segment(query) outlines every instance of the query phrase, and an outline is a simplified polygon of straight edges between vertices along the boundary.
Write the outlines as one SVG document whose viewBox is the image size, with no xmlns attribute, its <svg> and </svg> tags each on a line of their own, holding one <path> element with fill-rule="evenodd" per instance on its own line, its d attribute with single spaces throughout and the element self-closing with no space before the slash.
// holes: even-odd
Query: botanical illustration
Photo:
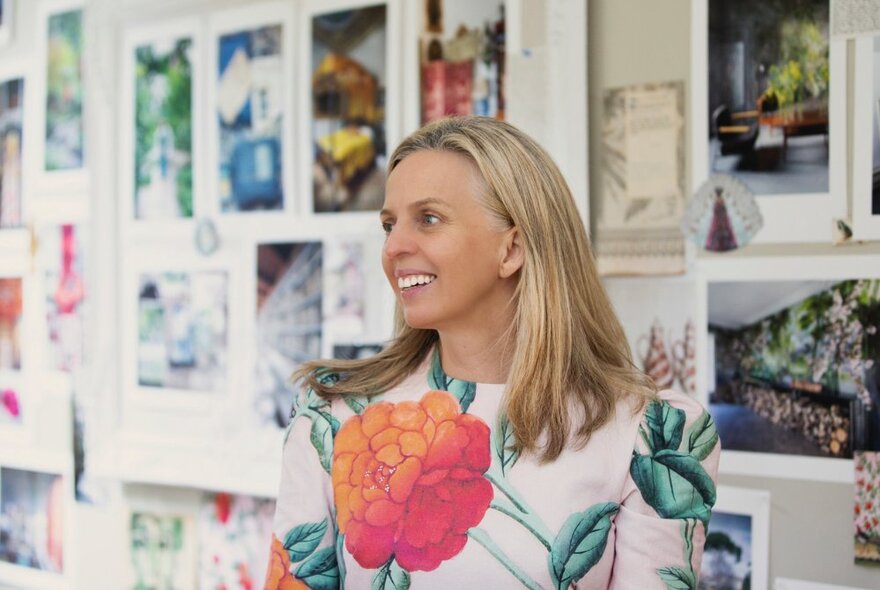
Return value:
<svg viewBox="0 0 880 590">
<path fill-rule="evenodd" d="M 217 82 L 217 122 L 219 129 L 219 142 L 218 197 L 222 211 L 243 211 L 259 209 L 279 209 L 283 207 L 284 198 L 282 182 L 282 126 L 285 96 L 283 90 L 285 74 L 282 57 L 283 30 L 280 24 L 225 34 L 219 38 L 217 49 L 218 65 Z"/>
<path fill-rule="evenodd" d="M 46 94 L 45 170 L 50 171 L 83 168 L 83 96 L 82 63 L 83 38 L 81 10 L 72 10 L 51 15 L 48 20 L 48 53 Z"/>
<path fill-rule="evenodd" d="M 854 538 L 855 563 L 864 562 L 880 562 L 880 452 L 856 452 L 854 456 L 855 474 Z"/>
<path fill-rule="evenodd" d="M 192 110 L 192 40 L 187 37 L 137 46 L 135 53 L 135 180 L 135 218 L 140 219 L 162 219 L 191 217 L 193 213 Z"/>
<path fill-rule="evenodd" d="M 378 210 L 384 197 L 384 168 L 387 155 L 385 113 L 387 32 L 385 4 L 318 15 L 312 19 L 311 109 L 312 120 L 311 129 L 314 160 L 312 166 L 314 212 L 330 212 Z"/>
<path fill-rule="evenodd" d="M 727 449 L 851 458 L 854 450 L 877 450 L 880 446 L 880 375 L 875 361 L 880 357 L 880 279 L 861 279 L 838 282 L 817 281 L 718 283 L 709 285 L 710 340 L 714 343 L 714 379 L 710 386 L 711 409 Z"/>
<path fill-rule="evenodd" d="M 0 471 L 0 562 L 55 573 L 62 573 L 64 564 L 64 510 L 65 494 L 62 477 L 58 475 L 3 467 Z"/>
<path fill-rule="evenodd" d="M 0 229 L 20 227 L 22 223 L 22 156 L 24 81 L 19 79 L 0 80 Z"/>
<path fill-rule="evenodd" d="M 505 22 L 503 2 L 472 3 L 465 0 L 423 0 L 423 23 L 418 46 L 420 69 L 421 119 L 423 124 L 445 116 L 474 115 L 505 118 Z"/>
<path fill-rule="evenodd" d="M 722 0 L 709 0 L 708 112 L 711 116 L 708 146 L 710 153 L 710 173 L 727 173 L 739 178 L 755 195 L 821 193 L 828 192 L 829 91 L 831 74 L 829 64 L 829 2 L 825 0 L 777 0 L 770 2 L 754 0 L 733 3 Z"/>
<path fill-rule="evenodd" d="M 275 505 L 275 500 L 220 493 L 206 495 L 199 513 L 198 529 L 199 545 L 199 587 L 207 589 L 248 590 L 259 588 L 263 582 L 269 559 L 269 542 L 272 537 L 271 527 Z"/>
<path fill-rule="evenodd" d="M 204 391 L 218 391 L 224 387 L 228 362 L 228 280 L 226 272 L 216 271 L 145 273 L 140 276 L 138 288 L 138 383 L 143 386 Z"/>
<path fill-rule="evenodd" d="M 258 425 L 279 428 L 287 426 L 289 419 L 290 400 L 295 397 L 296 385 L 290 382 L 290 376 L 302 363 L 320 357 L 322 342 L 323 268 L 324 250 L 321 242 L 260 244 L 257 248 L 256 311 L 257 349 L 254 382 L 253 413 Z"/>
</svg>

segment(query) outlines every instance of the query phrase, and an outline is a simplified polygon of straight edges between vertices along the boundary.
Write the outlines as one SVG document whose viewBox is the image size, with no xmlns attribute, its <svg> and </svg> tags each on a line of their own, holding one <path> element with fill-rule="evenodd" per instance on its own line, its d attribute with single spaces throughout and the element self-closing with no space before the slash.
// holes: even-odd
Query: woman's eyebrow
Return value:
<svg viewBox="0 0 880 590">
<path fill-rule="evenodd" d="M 430 198 L 421 199 L 407 205 L 407 209 L 419 209 L 428 206 L 436 206 L 448 208 L 448 204 L 444 201 L 440 199 L 429 197 Z M 379 213 L 380 218 L 387 216 L 393 216 L 392 211 L 384 207 Z"/>
</svg>

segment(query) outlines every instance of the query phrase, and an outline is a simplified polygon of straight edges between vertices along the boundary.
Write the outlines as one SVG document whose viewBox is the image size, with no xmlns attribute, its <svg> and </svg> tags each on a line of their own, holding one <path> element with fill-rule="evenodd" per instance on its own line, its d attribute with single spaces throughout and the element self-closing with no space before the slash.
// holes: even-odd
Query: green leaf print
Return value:
<svg viewBox="0 0 880 590">
<path fill-rule="evenodd" d="M 697 590 L 697 585 L 696 580 L 692 572 L 676 566 L 672 566 L 658 569 L 657 573 L 666 585 L 667 590 Z"/>
<path fill-rule="evenodd" d="M 304 559 L 314 552 L 320 543 L 327 529 L 327 521 L 317 523 L 306 523 L 295 527 L 288 532 L 284 539 L 283 546 L 289 553 L 291 562 L 297 562 Z"/>
<path fill-rule="evenodd" d="M 508 471 L 513 467 L 519 457 L 519 452 L 513 448 L 514 441 L 514 436 L 513 429 L 506 415 L 507 414 L 501 413 L 499 419 L 497 430 L 493 434 L 493 448 L 495 456 L 498 461 L 502 476 L 506 476 Z"/>
<path fill-rule="evenodd" d="M 716 494 L 715 485 L 698 460 L 691 455 L 677 451 L 664 450 L 652 456 L 634 454 L 630 470 L 631 475 L 646 502 L 663 518 L 674 518 L 678 519 L 697 518 L 707 525 L 709 520 L 711 507 L 715 504 Z"/>
<path fill-rule="evenodd" d="M 327 400 L 321 397 L 312 389 L 308 389 L 306 396 L 306 405 L 307 409 L 315 411 L 325 408 L 330 406 L 330 402 Z"/>
<path fill-rule="evenodd" d="M 583 512 L 571 515 L 566 521 L 553 542 L 549 558 L 549 567 L 551 576 L 558 590 L 566 589 L 570 583 L 579 580 L 600 560 L 605 550 L 611 526 L 612 517 L 619 511 L 619 505 L 612 502 L 596 504 Z"/>
<path fill-rule="evenodd" d="M 375 572 L 371 585 L 371 590 L 408 590 L 411 583 L 410 573 L 403 569 L 398 564 L 393 557 Z"/>
<path fill-rule="evenodd" d="M 312 425 L 310 437 L 312 444 L 318 453 L 322 467 L 329 473 L 331 469 L 333 449 L 333 433 L 332 424 L 327 420 L 317 415 L 312 418 Z"/>
<path fill-rule="evenodd" d="M 444 373 L 440 361 L 439 350 L 435 348 L 432 361 L 432 367 L 428 374 L 428 379 L 429 387 L 436 390 L 446 391 L 453 395 L 459 402 L 462 412 L 466 412 L 475 397 L 476 391 L 476 384 L 472 382 L 457 379 L 449 377 Z"/>
<path fill-rule="evenodd" d="M 305 582 L 311 590 L 337 590 L 339 583 L 339 575 L 335 551 L 334 547 L 327 547 L 318 551 L 300 565 L 295 573 L 295 577 Z"/>
<path fill-rule="evenodd" d="M 329 413 L 325 411 L 318 411 L 318 415 L 330 424 L 333 437 L 335 437 L 341 426 L 340 422 L 333 416 Z"/>
<path fill-rule="evenodd" d="M 706 459 L 715 447 L 719 439 L 716 427 L 710 414 L 704 410 L 698 420 L 688 429 L 687 438 L 687 451 L 699 461 Z"/>
<path fill-rule="evenodd" d="M 682 439 L 685 420 L 686 415 L 684 411 L 672 407 L 667 401 L 653 401 L 647 407 L 645 417 L 651 438 L 647 439 L 652 455 L 664 450 L 678 450 Z"/>
<path fill-rule="evenodd" d="M 362 414 L 368 404 L 364 397 L 359 396 L 345 395 L 343 399 L 345 403 L 354 413 L 358 415 Z"/>
</svg>

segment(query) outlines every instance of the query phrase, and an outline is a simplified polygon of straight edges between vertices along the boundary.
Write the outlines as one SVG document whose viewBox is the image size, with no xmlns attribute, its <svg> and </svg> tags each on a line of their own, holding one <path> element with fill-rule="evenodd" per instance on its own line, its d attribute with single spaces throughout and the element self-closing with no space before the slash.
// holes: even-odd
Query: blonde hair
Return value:
<svg viewBox="0 0 880 590">
<path fill-rule="evenodd" d="M 515 449 L 523 453 L 537 452 L 543 461 L 555 460 L 572 439 L 572 427 L 577 448 L 586 443 L 592 433 L 612 418 L 619 398 L 632 397 L 635 412 L 657 393 L 652 381 L 634 366 L 626 337 L 599 278 L 585 229 L 567 184 L 552 159 L 536 142 L 510 124 L 485 117 L 454 117 L 431 123 L 406 138 L 393 153 L 389 165 L 389 175 L 407 156 L 420 151 L 450 151 L 464 156 L 476 165 L 485 183 L 481 203 L 491 214 L 518 228 L 524 250 L 524 260 L 515 294 L 512 356 L 504 409 L 515 434 Z M 392 388 L 418 368 L 439 338 L 434 330 L 414 329 L 405 324 L 398 306 L 394 339 L 379 355 L 359 361 L 321 360 L 305 363 L 293 376 L 322 396 L 375 394 Z M 338 374 L 338 379 L 323 379 L 330 374 Z"/>
</svg>

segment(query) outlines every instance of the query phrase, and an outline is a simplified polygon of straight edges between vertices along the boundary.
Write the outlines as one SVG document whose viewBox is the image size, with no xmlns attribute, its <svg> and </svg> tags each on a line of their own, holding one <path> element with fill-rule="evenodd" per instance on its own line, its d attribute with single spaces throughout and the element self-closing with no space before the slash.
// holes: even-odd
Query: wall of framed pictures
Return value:
<svg viewBox="0 0 880 590">
<path fill-rule="evenodd" d="M 570 142 L 570 132 L 586 136 L 586 6 L 573 0 L 546 3 L 494 0 L 479 4 L 450 0 L 445 22 L 428 23 L 427 3 L 404 0 L 230 0 L 167 2 L 144 0 L 1 0 L 0 5 L 0 524 L 0 587 L 47 588 L 97 587 L 112 579 L 130 587 L 256 587 L 262 584 L 270 546 L 266 532 L 278 486 L 281 443 L 296 386 L 288 377 L 302 362 L 323 356 L 362 357 L 378 352 L 391 333 L 393 305 L 379 262 L 383 235 L 377 219 L 389 151 L 421 123 L 423 103 L 436 108 L 504 117 L 528 130 L 550 149 L 568 176 L 584 219 L 588 218 L 586 142 Z M 426 66 L 424 48 L 430 41 L 448 58 Z M 454 35 L 462 23 L 481 44 L 476 51 Z M 456 101 L 446 101 L 445 83 L 459 81 Z M 470 67 L 469 89 L 462 94 L 461 70 Z"/>
</svg>

